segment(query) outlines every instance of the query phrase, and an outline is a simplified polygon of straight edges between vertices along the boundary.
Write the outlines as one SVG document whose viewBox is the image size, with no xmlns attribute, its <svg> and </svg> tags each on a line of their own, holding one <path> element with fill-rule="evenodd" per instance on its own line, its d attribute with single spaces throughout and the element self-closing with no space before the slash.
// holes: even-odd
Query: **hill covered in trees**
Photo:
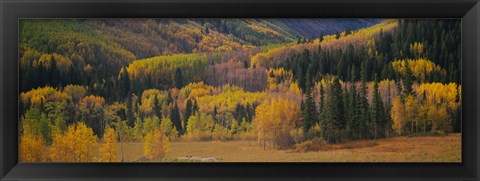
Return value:
<svg viewBox="0 0 480 181">
<path fill-rule="evenodd" d="M 90 19 L 84 20 L 21 20 L 20 25 L 20 161 L 82 162 L 95 161 L 124 161 L 123 144 L 127 142 L 138 142 L 144 144 L 143 153 L 137 160 L 150 161 L 161 161 L 169 151 L 169 142 L 192 141 L 206 141 L 257 140 L 263 148 L 301 148 L 305 150 L 314 150 L 326 145 L 359 140 L 374 140 L 401 135 L 440 135 L 461 131 L 461 41 L 460 20 L 448 19 L 265 19 Z"/>
</svg>

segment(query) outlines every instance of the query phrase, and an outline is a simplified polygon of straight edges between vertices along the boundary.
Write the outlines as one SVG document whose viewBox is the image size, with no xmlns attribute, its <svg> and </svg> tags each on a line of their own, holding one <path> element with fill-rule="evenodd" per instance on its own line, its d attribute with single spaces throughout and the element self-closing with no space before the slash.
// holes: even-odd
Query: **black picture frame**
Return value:
<svg viewBox="0 0 480 181">
<path fill-rule="evenodd" d="M 0 0 L 0 53 L 1 57 L 0 68 L 0 180 L 7 180 L 174 180 L 332 180 L 479 180 L 480 176 L 479 107 L 480 99 L 479 94 L 480 46 L 480 4 L 478 0 L 329 0 L 322 1 L 318 0 L 242 0 L 164 0 L 156 1 L 144 0 L 140 1 L 128 0 L 62 0 Z M 195 17 L 218 18 L 462 18 L 462 95 L 462 118 L 462 163 L 17 163 L 18 100 L 18 18 L 195 18 Z"/>
</svg>

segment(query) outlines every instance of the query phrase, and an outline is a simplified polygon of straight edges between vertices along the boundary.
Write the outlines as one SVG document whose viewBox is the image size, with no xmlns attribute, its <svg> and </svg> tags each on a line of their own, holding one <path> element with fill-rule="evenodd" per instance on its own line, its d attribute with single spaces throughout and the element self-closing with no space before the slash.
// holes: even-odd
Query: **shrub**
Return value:
<svg viewBox="0 0 480 181">
<path fill-rule="evenodd" d="M 311 140 L 305 141 L 301 143 L 295 145 L 295 149 L 300 152 L 316 151 L 324 149 L 327 144 L 326 141 L 317 137 L 316 137 Z"/>
</svg>

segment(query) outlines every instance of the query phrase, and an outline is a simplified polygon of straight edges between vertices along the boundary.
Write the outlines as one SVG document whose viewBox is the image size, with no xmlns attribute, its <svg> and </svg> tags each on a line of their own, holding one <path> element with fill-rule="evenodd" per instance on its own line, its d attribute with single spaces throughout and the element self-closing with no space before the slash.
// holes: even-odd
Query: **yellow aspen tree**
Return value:
<svg viewBox="0 0 480 181">
<path fill-rule="evenodd" d="M 29 134 L 25 134 L 27 135 L 22 135 L 20 139 L 19 152 L 19 161 L 22 162 L 40 162 L 45 161 L 44 153 L 45 151 L 45 142 L 42 136 L 41 135 L 37 136 L 36 136 Z"/>
<path fill-rule="evenodd" d="M 406 119 L 406 123 L 410 124 L 410 133 L 414 132 L 414 125 L 416 124 L 418 125 L 417 119 L 418 113 L 418 104 L 416 98 L 413 96 L 410 95 L 405 98 L 405 110 L 404 115 Z"/>
<path fill-rule="evenodd" d="M 400 97 L 396 97 L 393 102 L 392 108 L 390 114 L 394 124 L 392 126 L 393 130 L 395 130 L 400 136 L 402 133 L 403 129 L 405 125 L 405 107 L 403 103 L 402 102 Z"/>
<path fill-rule="evenodd" d="M 115 132 L 116 131 L 112 128 L 110 128 L 106 130 L 103 136 L 103 140 L 104 142 L 100 150 L 101 157 L 99 161 L 104 162 L 113 162 L 117 160 L 117 138 Z"/>
<path fill-rule="evenodd" d="M 297 123 L 300 119 L 299 112 L 300 109 L 298 103 L 285 99 L 280 98 L 277 100 L 269 100 L 265 101 L 257 107 L 255 111 L 256 115 L 253 121 L 254 121 L 256 131 L 258 140 L 265 149 L 267 142 L 271 143 L 273 147 L 281 147 L 288 146 L 290 138 L 290 131 L 294 129 Z"/>
<path fill-rule="evenodd" d="M 69 148 L 69 145 L 67 145 L 67 140 L 65 135 L 60 132 L 54 132 L 52 135 L 52 143 L 49 152 L 49 157 L 50 161 L 59 162 L 65 162 L 72 161 L 73 155 Z M 71 125 L 68 129 L 69 130 L 73 128 Z"/>
<path fill-rule="evenodd" d="M 158 161 L 164 158 L 168 149 L 168 140 L 165 134 L 162 129 L 158 128 L 153 131 L 149 133 L 145 136 L 144 149 L 144 156 L 152 160 L 154 160 Z"/>
<path fill-rule="evenodd" d="M 78 152 L 76 152 L 76 160 L 79 162 L 86 162 L 93 161 L 95 153 L 93 152 L 96 150 L 97 144 L 97 138 L 94 134 L 92 128 L 87 127 L 85 123 L 81 122 L 80 122 L 76 124 L 76 126 L 75 135 L 77 139 L 77 143 L 76 147 L 78 148 Z"/>
</svg>

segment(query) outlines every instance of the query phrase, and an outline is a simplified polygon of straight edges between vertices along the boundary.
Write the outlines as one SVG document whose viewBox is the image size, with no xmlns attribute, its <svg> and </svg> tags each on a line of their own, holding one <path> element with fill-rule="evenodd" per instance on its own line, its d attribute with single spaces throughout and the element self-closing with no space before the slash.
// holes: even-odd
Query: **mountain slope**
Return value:
<svg viewBox="0 0 480 181">
<path fill-rule="evenodd" d="M 278 19 L 278 22 L 283 24 L 297 33 L 298 35 L 310 38 L 319 37 L 322 33 L 323 35 L 332 34 L 344 31 L 348 29 L 353 30 L 362 28 L 374 25 L 381 22 L 383 19 Z"/>
</svg>

